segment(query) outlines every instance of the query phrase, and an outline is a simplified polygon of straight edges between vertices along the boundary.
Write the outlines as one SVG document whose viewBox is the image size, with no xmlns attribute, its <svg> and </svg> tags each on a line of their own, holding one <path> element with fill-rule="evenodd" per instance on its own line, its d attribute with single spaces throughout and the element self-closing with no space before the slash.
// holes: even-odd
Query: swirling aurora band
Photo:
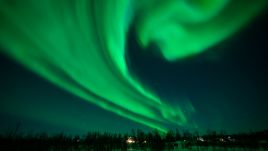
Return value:
<svg viewBox="0 0 268 151">
<path fill-rule="evenodd" d="M 154 93 L 150 91 L 129 72 L 125 57 L 126 40 L 129 29 L 133 26 L 139 45 L 145 49 L 149 44 L 154 43 L 159 47 L 160 53 L 166 60 L 173 61 L 201 53 L 210 47 L 229 37 L 247 23 L 262 10 L 266 7 L 267 0 L 237 0 L 233 1 L 227 0 L 105 0 L 12 0 L 0 0 L 0 36 L 1 52 L 11 57 L 39 75 L 77 96 L 104 109 L 110 111 L 134 121 L 165 132 L 165 124 L 186 125 L 188 121 L 187 116 L 182 111 L 181 107 L 172 105 L 161 99 Z"/>
</svg>

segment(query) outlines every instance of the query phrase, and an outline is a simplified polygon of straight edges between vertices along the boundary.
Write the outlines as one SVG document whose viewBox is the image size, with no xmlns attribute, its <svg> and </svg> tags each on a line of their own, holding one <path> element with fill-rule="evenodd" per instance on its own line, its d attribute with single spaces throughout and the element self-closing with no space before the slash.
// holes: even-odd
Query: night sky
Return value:
<svg viewBox="0 0 268 151">
<path fill-rule="evenodd" d="M 248 24 L 237 32 L 232 36 L 196 55 L 182 58 L 176 61 L 168 61 L 158 54 L 158 46 L 152 43 L 145 49 L 138 43 L 135 30 L 131 28 L 127 34 L 126 43 L 127 50 L 125 57 L 127 61 L 127 65 L 132 75 L 161 99 L 167 101 L 166 104 L 175 104 L 181 106 L 182 111 L 187 118 L 188 123 L 178 125 L 166 123 L 164 124 L 166 128 L 174 128 L 194 130 L 205 132 L 208 130 L 224 130 L 228 132 L 237 132 L 253 130 L 262 130 L 268 128 L 268 79 L 267 61 L 268 41 L 268 24 L 267 20 L 268 16 L 268 11 L 263 11 Z M 22 63 L 6 54 L 6 46 L 2 46 L 0 56 L 0 132 L 5 133 L 13 129 L 19 124 L 21 132 L 46 132 L 53 133 L 62 132 L 74 134 L 80 134 L 90 131 L 129 132 L 132 128 L 136 129 L 138 128 L 146 131 L 151 130 L 151 127 L 121 116 L 95 104 L 87 101 L 54 83 L 28 68 Z M 116 85 L 111 84 L 110 87 L 116 89 Z"/>
</svg>

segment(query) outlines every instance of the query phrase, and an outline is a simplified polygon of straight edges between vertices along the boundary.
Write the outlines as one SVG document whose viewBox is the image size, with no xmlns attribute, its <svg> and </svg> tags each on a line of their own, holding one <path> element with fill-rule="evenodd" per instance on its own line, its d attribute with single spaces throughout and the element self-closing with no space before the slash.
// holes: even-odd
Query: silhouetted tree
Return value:
<svg viewBox="0 0 268 151">
<path fill-rule="evenodd" d="M 176 129 L 175 136 L 175 140 L 177 141 L 181 140 L 181 135 L 178 129 Z"/>
<path fill-rule="evenodd" d="M 166 142 L 173 142 L 177 139 L 175 139 L 175 135 L 173 131 L 171 130 L 170 129 L 167 133 L 165 138 Z"/>
</svg>

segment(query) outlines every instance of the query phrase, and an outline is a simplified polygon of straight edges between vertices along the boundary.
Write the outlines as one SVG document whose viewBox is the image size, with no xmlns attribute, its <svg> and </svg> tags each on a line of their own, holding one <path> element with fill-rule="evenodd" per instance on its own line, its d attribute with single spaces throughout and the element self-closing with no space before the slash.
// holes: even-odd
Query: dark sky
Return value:
<svg viewBox="0 0 268 151">
<path fill-rule="evenodd" d="M 234 36 L 219 44 L 202 54 L 194 57 L 175 62 L 169 62 L 165 61 L 156 55 L 151 55 L 151 51 L 158 49 L 153 46 L 144 51 L 139 49 L 132 36 L 129 36 L 129 54 L 128 52 L 129 64 L 133 73 L 137 75 L 139 79 L 146 83 L 163 98 L 175 102 L 183 98 L 188 98 L 192 103 L 196 111 L 191 117 L 198 125 L 202 132 L 208 129 L 223 130 L 230 132 L 268 129 L 268 96 L 268 74 L 267 69 L 268 33 L 267 24 L 268 12 L 265 13 L 257 18 L 245 28 Z M 2 134 L 14 128 L 20 122 L 20 131 L 47 131 L 52 133 L 61 131 L 69 133 L 83 133 L 90 130 L 125 132 L 129 131 L 133 128 L 139 128 L 145 130 L 149 130 L 149 128 L 126 119 L 88 103 L 48 82 L 0 53 L 0 66 L 1 70 L 0 81 L 0 130 Z M 18 113 L 26 113 L 22 115 Z"/>
<path fill-rule="evenodd" d="M 131 51 L 130 54 L 132 62 L 131 64 L 135 71 L 144 81 L 149 83 L 161 96 L 170 100 L 178 100 L 183 97 L 189 97 L 193 105 L 197 111 L 193 118 L 201 128 L 208 129 L 224 129 L 230 131 L 246 131 L 250 129 L 263 129 L 268 128 L 267 108 L 268 104 L 268 84 L 267 80 L 268 74 L 268 63 L 267 58 L 268 44 L 268 40 L 267 36 L 268 32 L 268 23 L 267 21 L 268 15 L 267 11 L 265 12 L 245 28 L 234 36 L 219 44 L 202 54 L 198 56 L 190 58 L 174 63 L 167 62 L 156 56 L 152 56 L 150 50 L 147 50 L 148 53 L 138 53 L 138 51 Z M 152 45 L 151 51 L 156 50 Z"/>
</svg>

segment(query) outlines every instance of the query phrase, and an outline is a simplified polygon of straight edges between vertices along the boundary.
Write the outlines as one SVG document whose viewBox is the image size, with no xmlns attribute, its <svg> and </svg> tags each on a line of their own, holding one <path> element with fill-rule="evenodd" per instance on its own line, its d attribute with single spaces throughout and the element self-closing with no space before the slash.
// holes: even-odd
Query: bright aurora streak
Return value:
<svg viewBox="0 0 268 151">
<path fill-rule="evenodd" d="M 127 39 L 130 28 L 134 28 L 136 39 L 144 50 L 152 43 L 158 46 L 160 56 L 169 61 L 174 61 L 198 54 L 229 37 L 244 26 L 266 6 L 268 0 L 233 0 L 114 0 L 11 0 L 0 0 L 0 36 L 1 52 L 12 58 L 37 74 L 75 95 L 102 108 L 134 121 L 165 132 L 165 124 L 189 125 L 189 117 L 184 113 L 179 105 L 175 106 L 160 98 L 143 84 L 131 73 L 125 57 L 127 45 Z"/>
</svg>

